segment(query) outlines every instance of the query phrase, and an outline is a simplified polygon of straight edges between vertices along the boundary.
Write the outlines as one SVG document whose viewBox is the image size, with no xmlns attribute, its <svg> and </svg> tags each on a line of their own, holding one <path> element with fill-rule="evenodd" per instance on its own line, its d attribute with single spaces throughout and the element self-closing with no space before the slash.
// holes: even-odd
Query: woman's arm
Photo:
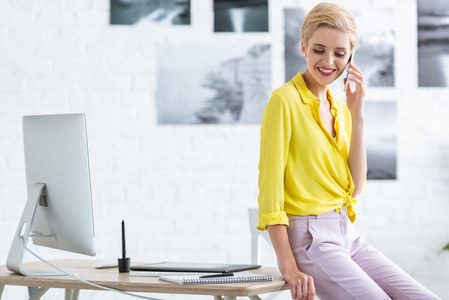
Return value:
<svg viewBox="0 0 449 300">
<path fill-rule="evenodd" d="M 366 87 L 364 82 L 363 75 L 360 70 L 356 67 L 354 63 L 351 63 L 348 72 L 354 76 L 348 80 L 355 82 L 356 86 L 355 92 L 349 87 L 346 92 L 347 105 L 351 114 L 352 124 L 351 144 L 350 145 L 348 160 L 348 164 L 355 187 L 352 196 L 355 197 L 361 193 L 366 179 L 367 171 L 366 151 L 364 139 L 364 115 L 363 110 Z"/>
<path fill-rule="evenodd" d="M 366 179 L 367 171 L 366 152 L 364 140 L 364 116 L 352 116 L 352 133 L 348 161 L 349 168 L 352 176 L 355 187 L 351 197 L 356 197 L 361 193 Z"/>
<path fill-rule="evenodd" d="M 305 299 L 309 300 L 314 299 L 315 293 L 315 289 L 313 279 L 312 277 L 299 271 L 288 239 L 287 228 L 285 225 L 270 225 L 266 227 L 273 245 L 284 280 L 289 284 L 291 292 L 292 299 L 303 299 L 303 295 L 307 295 Z"/>
</svg>

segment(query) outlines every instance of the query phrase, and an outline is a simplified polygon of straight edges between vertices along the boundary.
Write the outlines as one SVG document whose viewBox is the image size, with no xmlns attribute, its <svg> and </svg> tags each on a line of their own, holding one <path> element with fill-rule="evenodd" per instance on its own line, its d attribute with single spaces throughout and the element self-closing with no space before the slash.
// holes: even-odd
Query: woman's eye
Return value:
<svg viewBox="0 0 449 300">
<path fill-rule="evenodd" d="M 320 54 L 324 53 L 324 50 L 320 50 L 316 49 L 313 51 L 318 54 Z"/>
<path fill-rule="evenodd" d="M 337 57 L 341 57 L 345 56 L 345 54 L 339 53 L 335 53 L 335 54 Z"/>
</svg>

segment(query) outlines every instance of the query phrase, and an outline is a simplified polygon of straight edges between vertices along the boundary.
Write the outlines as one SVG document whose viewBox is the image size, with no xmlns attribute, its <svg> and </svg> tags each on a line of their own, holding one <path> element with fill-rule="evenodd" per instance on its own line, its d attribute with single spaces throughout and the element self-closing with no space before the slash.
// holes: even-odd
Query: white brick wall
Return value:
<svg viewBox="0 0 449 300">
<path fill-rule="evenodd" d="M 229 41 L 234 38 L 272 44 L 273 87 L 283 84 L 283 8 L 297 5 L 301 0 L 278 0 L 270 2 L 270 26 L 272 34 L 248 34 L 238 37 L 228 34 L 215 35 L 211 32 L 213 27 L 212 5 L 210 0 L 192 0 L 192 27 L 150 29 L 122 26 L 109 26 L 109 0 L 39 0 L 0 0 L 0 186 L 2 194 L 0 213 L 0 263 L 5 263 L 11 240 L 26 199 L 21 127 L 21 116 L 30 114 L 83 112 L 87 114 L 95 221 L 99 259 L 114 259 L 120 255 L 120 220 L 127 221 L 128 255 L 135 261 L 181 260 L 240 263 L 250 261 L 250 239 L 246 208 L 256 206 L 259 126 L 156 126 L 156 43 Z M 376 1 L 357 1 L 357 5 L 394 5 L 397 23 L 396 30 L 396 89 L 370 89 L 368 98 L 398 96 L 398 181 L 369 181 L 359 202 L 357 227 L 368 240 L 412 275 L 443 298 L 449 298 L 449 253 L 438 252 L 449 239 L 449 138 L 446 121 L 449 110 L 449 88 L 417 89 L 416 34 L 416 3 L 408 0 Z M 82 291 L 82 299 L 119 299 L 126 298 L 111 293 Z M 25 288 L 6 287 L 4 299 L 26 299 Z M 43 257 L 80 257 L 68 253 L 39 249 Z M 267 247 L 264 251 L 264 264 L 276 265 L 273 251 Z M 53 290 L 44 299 L 62 298 L 62 290 Z M 199 297 L 160 296 L 166 299 L 195 299 Z M 355 2 L 341 0 L 350 8 Z"/>
</svg>

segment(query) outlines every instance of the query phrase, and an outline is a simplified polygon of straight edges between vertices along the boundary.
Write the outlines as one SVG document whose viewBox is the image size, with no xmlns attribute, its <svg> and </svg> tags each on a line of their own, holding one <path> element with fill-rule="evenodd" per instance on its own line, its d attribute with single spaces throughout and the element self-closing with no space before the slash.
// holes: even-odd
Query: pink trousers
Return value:
<svg viewBox="0 0 449 300">
<path fill-rule="evenodd" d="M 355 230 L 353 224 L 348 220 L 344 206 L 341 212 L 332 211 L 318 216 L 299 216 L 289 215 L 290 226 L 288 228 L 289 239 L 299 270 L 311 276 L 314 280 L 317 296 L 322 300 L 339 300 L 360 299 L 364 300 L 401 299 L 417 299 L 421 300 L 434 299 L 440 299 L 366 242 Z"/>
</svg>

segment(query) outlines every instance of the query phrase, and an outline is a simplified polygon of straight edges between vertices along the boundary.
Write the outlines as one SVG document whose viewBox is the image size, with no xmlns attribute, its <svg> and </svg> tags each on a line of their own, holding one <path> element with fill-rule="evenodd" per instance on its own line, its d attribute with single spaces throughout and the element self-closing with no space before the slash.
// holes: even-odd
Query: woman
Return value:
<svg viewBox="0 0 449 300">
<path fill-rule="evenodd" d="M 332 299 L 439 299 L 361 238 L 354 229 L 356 196 L 360 194 L 366 179 L 367 167 L 364 140 L 364 122 L 363 105 L 366 88 L 363 75 L 354 63 L 349 64 L 350 80 L 356 87 L 346 89 L 346 103 L 333 97 L 327 86 L 341 76 L 358 43 L 359 36 L 358 29 L 351 14 L 344 8 L 336 4 L 320 3 L 304 18 L 301 34 L 301 51 L 307 62 L 307 68 L 303 73 L 299 73 L 289 82 L 274 91 L 264 113 L 261 129 L 261 141 L 259 171 L 259 230 L 268 230 L 276 253 L 280 270 L 290 287 L 292 299 L 313 299 L 316 292 L 321 300 Z"/>
</svg>

